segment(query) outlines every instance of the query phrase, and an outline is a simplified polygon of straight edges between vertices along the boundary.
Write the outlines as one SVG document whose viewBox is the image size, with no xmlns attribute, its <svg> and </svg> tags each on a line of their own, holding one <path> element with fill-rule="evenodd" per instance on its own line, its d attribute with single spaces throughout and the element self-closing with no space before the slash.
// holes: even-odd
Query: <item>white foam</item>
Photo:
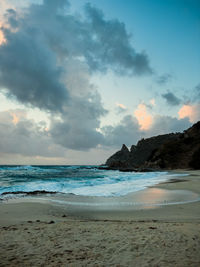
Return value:
<svg viewBox="0 0 200 267">
<path fill-rule="evenodd" d="M 20 180 L 15 184 L 11 178 L 10 183 L 8 178 L 3 179 L 1 185 L 0 189 L 0 193 L 7 192 L 13 192 L 20 191 L 29 192 L 39 190 L 51 191 L 55 192 L 68 193 L 72 193 L 77 195 L 88 196 L 103 196 L 107 197 L 112 196 L 122 196 L 132 192 L 142 190 L 148 187 L 167 180 L 175 176 L 184 176 L 188 174 L 175 174 L 164 172 L 147 172 L 141 173 L 129 172 L 125 173 L 117 171 L 98 170 L 92 171 L 93 174 L 91 176 L 91 170 L 81 173 L 82 177 L 67 177 L 69 178 L 61 177 L 56 178 L 40 179 L 28 179 Z M 28 166 L 20 166 L 22 168 L 32 169 L 36 167 Z M 49 171 L 53 171 L 51 168 Z"/>
</svg>

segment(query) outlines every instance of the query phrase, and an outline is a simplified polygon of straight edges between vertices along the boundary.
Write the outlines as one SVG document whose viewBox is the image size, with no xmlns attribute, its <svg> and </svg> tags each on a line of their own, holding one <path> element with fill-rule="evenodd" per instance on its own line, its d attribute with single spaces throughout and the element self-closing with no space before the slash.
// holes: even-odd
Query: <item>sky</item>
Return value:
<svg viewBox="0 0 200 267">
<path fill-rule="evenodd" d="M 200 119 L 200 2 L 196 0 L 90 0 L 0 0 L 0 164 L 103 164 L 111 154 L 120 149 L 124 142 L 128 147 L 144 138 L 166 133 L 183 131 Z"/>
</svg>

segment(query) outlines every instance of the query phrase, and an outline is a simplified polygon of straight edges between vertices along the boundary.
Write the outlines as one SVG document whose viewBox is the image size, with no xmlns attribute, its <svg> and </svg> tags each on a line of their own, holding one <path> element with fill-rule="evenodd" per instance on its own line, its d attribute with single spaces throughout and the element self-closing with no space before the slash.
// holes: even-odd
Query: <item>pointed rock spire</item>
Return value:
<svg viewBox="0 0 200 267">
<path fill-rule="evenodd" d="M 125 144 L 123 144 L 121 150 L 121 151 L 125 151 L 123 152 L 128 151 L 129 153 L 129 150 Z"/>
<path fill-rule="evenodd" d="M 136 146 L 134 145 L 132 145 L 130 151 L 131 153 L 135 151 L 136 150 Z"/>
</svg>

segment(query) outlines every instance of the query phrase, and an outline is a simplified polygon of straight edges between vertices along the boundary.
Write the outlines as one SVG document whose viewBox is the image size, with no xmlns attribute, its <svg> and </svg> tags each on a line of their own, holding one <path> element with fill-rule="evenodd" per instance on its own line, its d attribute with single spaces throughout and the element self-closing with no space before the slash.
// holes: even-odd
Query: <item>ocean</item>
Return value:
<svg viewBox="0 0 200 267">
<path fill-rule="evenodd" d="M 78 195 L 81 196 L 101 196 L 105 197 L 118 196 L 123 196 L 129 193 L 139 191 L 164 181 L 179 175 L 166 172 L 124 172 L 109 170 L 98 169 L 98 166 L 0 166 L 0 199 L 11 197 L 17 197 L 17 192 L 20 193 L 19 196 L 23 195 L 23 192 L 44 191 Z"/>
</svg>

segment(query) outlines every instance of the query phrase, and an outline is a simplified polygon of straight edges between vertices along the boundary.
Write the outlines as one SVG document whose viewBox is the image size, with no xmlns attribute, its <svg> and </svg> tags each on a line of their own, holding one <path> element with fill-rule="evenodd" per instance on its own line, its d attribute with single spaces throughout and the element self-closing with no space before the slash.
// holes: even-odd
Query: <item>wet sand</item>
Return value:
<svg viewBox="0 0 200 267">
<path fill-rule="evenodd" d="M 189 171 L 189 176 L 162 183 L 146 191 L 142 198 L 146 197 L 145 201 L 152 204 L 142 206 L 130 205 L 114 205 L 111 198 L 111 206 L 107 205 L 108 202 L 106 198 L 106 205 L 66 205 L 56 202 L 48 202 L 46 198 L 33 203 L 33 199 L 19 201 L 11 201 L 0 203 L 0 266 L 182 266 L 200 266 L 200 201 L 181 204 L 168 204 L 180 198 L 200 196 L 200 171 Z M 135 194 L 130 194 L 120 199 L 122 203 L 130 203 L 135 201 Z M 152 205 L 159 197 L 163 205 Z M 179 190 L 186 190 L 186 195 L 181 195 Z M 90 203 L 99 203 L 94 198 Z M 91 201 L 86 199 L 87 204 Z M 176 195 L 174 190 L 178 190 Z"/>
</svg>

